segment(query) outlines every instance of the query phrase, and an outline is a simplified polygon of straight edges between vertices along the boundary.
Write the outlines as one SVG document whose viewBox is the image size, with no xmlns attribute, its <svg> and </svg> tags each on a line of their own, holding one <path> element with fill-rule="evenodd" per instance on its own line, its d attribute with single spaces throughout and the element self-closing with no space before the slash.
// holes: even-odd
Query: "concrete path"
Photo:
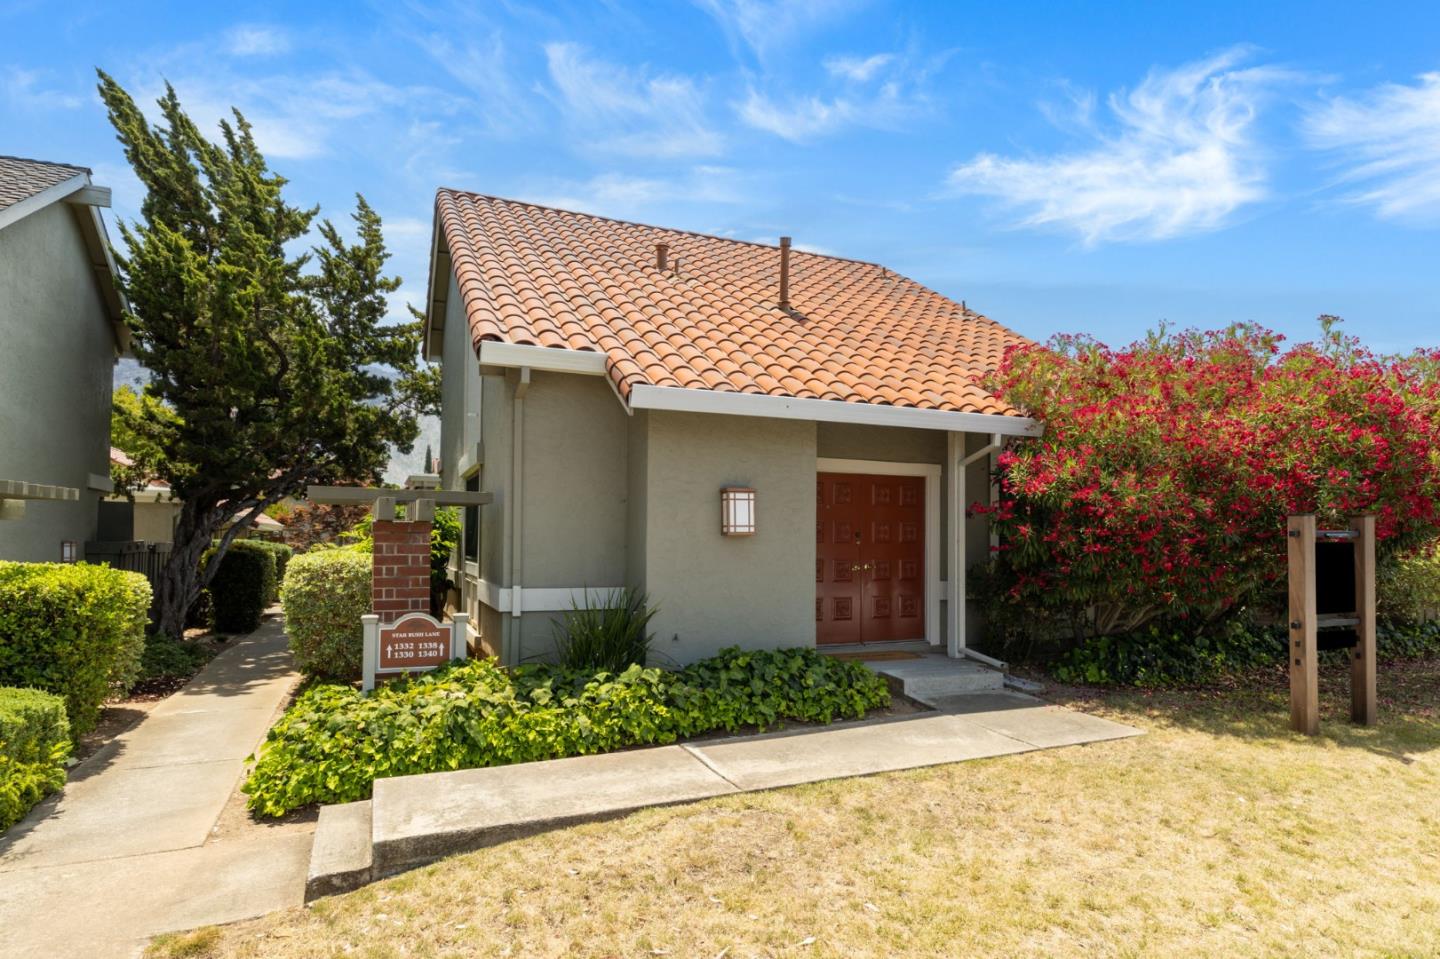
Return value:
<svg viewBox="0 0 1440 959">
<path fill-rule="evenodd" d="M 156 933 L 245 918 L 301 902 L 312 836 L 309 827 L 249 825 L 223 831 L 217 828 L 242 776 L 245 758 L 257 747 L 296 682 L 281 621 L 271 617 L 257 632 L 234 641 L 181 691 L 157 705 L 142 722 L 73 769 L 65 791 L 41 804 L 0 839 L 0 952 L 11 958 L 66 955 L 96 957 L 136 955 Z"/>
<path fill-rule="evenodd" d="M 525 834 L 619 815 L 645 807 L 690 802 L 722 795 L 1137 736 L 1142 730 L 1052 705 L 1021 693 L 997 692 L 954 696 L 938 701 L 939 710 L 904 717 L 498 767 L 382 779 L 375 783 L 372 800 L 322 809 L 308 876 L 307 899 L 332 894 L 455 853 L 490 845 Z"/>
</svg>

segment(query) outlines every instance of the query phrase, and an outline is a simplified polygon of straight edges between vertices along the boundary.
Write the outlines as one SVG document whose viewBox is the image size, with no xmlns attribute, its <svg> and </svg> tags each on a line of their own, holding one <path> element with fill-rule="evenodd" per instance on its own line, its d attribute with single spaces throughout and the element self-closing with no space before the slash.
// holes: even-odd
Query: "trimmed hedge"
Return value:
<svg viewBox="0 0 1440 959">
<path fill-rule="evenodd" d="M 278 601 L 280 585 L 284 580 L 289 561 L 294 555 L 293 549 L 285 544 L 264 540 L 242 540 L 247 544 L 264 550 L 272 556 L 275 566 L 274 588 L 269 595 L 268 600 L 271 605 Z"/>
<path fill-rule="evenodd" d="M 806 648 L 756 652 L 732 648 L 677 673 L 634 665 L 619 673 L 576 671 L 532 664 L 504 671 L 493 659 L 467 661 L 387 685 L 366 696 L 350 685 L 318 684 L 305 692 L 270 731 L 244 788 L 251 810 L 274 817 L 307 804 L 348 802 L 368 798 L 375 778 L 507 764 L 605 752 L 638 745 L 669 743 L 716 729 L 753 725 L 763 728 L 785 719 L 818 722 L 857 717 L 891 702 L 885 681 L 859 664 L 836 660 Z"/>
<path fill-rule="evenodd" d="M 255 541 L 237 540 L 231 544 L 220 561 L 220 565 L 208 588 L 211 597 L 213 625 L 219 633 L 249 633 L 259 627 L 263 613 L 276 593 L 276 561 L 273 552 Z M 212 562 L 214 547 L 206 553 L 205 563 Z"/>
<path fill-rule="evenodd" d="M 38 802 L 65 785 L 65 763 L 70 751 L 70 727 L 67 719 L 65 702 L 61 697 L 35 689 L 0 687 L 0 833 L 21 819 Z"/>
<path fill-rule="evenodd" d="M 143 575 L 99 565 L 0 562 L 0 685 L 32 687 L 64 697 L 72 736 L 80 736 L 95 726 L 102 703 L 113 688 L 128 689 L 139 674 L 152 589 Z"/>
<path fill-rule="evenodd" d="M 308 675 L 349 681 L 359 678 L 362 666 L 362 629 L 360 617 L 371 612 L 372 557 L 352 549 L 327 549 L 301 554 L 290 563 L 281 593 L 291 651 L 298 669 Z"/>
</svg>

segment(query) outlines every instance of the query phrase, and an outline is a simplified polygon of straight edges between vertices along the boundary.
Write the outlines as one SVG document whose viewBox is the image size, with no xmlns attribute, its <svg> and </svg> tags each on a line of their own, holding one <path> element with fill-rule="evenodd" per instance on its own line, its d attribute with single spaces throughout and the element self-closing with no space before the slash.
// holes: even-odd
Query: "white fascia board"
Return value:
<svg viewBox="0 0 1440 959">
<path fill-rule="evenodd" d="M 13 223 L 56 202 L 63 200 L 90 186 L 89 175 L 82 172 L 74 177 L 56 184 L 0 211 L 0 230 Z"/>
<path fill-rule="evenodd" d="M 1044 425 L 1031 418 L 993 414 L 970 413 L 758 394 L 637 385 L 630 390 L 629 403 L 633 408 L 695 412 L 902 427 L 1034 437 L 1042 434 Z"/>
<path fill-rule="evenodd" d="M 480 343 L 479 360 L 481 367 L 529 368 L 534 370 L 591 375 L 603 375 L 606 371 L 606 354 L 595 351 L 585 351 L 489 341 Z"/>
<path fill-rule="evenodd" d="M 448 251 L 443 249 L 437 209 L 432 216 L 432 237 L 430 263 L 427 280 L 426 310 L 422 330 L 422 348 L 424 357 L 427 362 L 443 361 L 445 310 L 448 306 L 448 288 L 452 266 Z"/>
</svg>

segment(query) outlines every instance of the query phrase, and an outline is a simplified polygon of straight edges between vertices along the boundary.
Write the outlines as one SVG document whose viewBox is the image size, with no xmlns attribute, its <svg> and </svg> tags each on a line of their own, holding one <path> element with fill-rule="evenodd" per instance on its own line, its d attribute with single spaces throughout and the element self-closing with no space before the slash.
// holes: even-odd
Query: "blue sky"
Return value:
<svg viewBox="0 0 1440 959">
<path fill-rule="evenodd" d="M 1009 4 L 714 0 L 626 3 L 145 4 L 0 2 L 0 152 L 90 165 L 115 192 L 115 215 L 133 216 L 139 197 L 94 92 L 94 67 L 101 66 L 147 102 L 168 78 L 196 117 L 210 124 L 233 103 L 249 116 L 274 167 L 292 180 L 291 198 L 342 218 L 359 190 L 383 213 L 405 297 L 422 302 L 433 190 L 447 185 L 742 238 L 772 240 L 784 232 L 812 249 L 883 262 L 1034 337 L 1081 330 L 1112 342 L 1128 342 L 1159 322 L 1210 327 L 1252 319 L 1299 339 L 1312 335 L 1316 314 L 1333 311 L 1375 348 L 1403 349 L 1440 340 L 1440 3 Z"/>
</svg>

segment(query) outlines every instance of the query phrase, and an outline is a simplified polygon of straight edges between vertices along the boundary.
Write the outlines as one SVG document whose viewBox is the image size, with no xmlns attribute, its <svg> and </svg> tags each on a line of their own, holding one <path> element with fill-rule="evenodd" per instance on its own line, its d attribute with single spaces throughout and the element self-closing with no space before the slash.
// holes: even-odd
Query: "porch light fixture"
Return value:
<svg viewBox="0 0 1440 959">
<path fill-rule="evenodd" d="M 752 488 L 738 487 L 723 487 L 721 491 L 721 504 L 722 536 L 750 536 L 756 533 L 756 490 Z"/>
<path fill-rule="evenodd" d="M 77 541 L 66 540 L 61 542 L 61 563 L 75 563 L 79 561 L 79 545 Z"/>
</svg>

